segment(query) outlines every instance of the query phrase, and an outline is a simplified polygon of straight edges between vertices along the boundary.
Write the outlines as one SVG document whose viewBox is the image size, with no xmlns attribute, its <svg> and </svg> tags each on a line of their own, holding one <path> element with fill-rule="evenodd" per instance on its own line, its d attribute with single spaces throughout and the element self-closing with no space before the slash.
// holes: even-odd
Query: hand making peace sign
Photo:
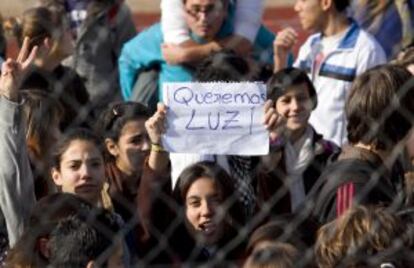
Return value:
<svg viewBox="0 0 414 268">
<path fill-rule="evenodd" d="M 24 76 L 33 62 L 36 56 L 38 48 L 37 46 L 33 47 L 29 54 L 29 38 L 25 37 L 24 41 L 21 49 L 16 60 L 9 58 L 3 63 L 1 68 L 0 85 L 0 94 L 12 101 L 16 101 L 18 98 L 18 90 Z"/>
</svg>

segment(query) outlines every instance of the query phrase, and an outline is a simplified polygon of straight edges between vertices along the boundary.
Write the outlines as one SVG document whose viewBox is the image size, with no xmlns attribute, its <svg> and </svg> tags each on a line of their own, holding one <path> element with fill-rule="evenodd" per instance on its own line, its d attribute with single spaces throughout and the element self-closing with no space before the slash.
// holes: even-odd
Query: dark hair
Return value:
<svg viewBox="0 0 414 268">
<path fill-rule="evenodd" d="M 26 140 L 28 145 L 34 156 L 40 159 L 45 157 L 44 153 L 50 144 L 50 127 L 54 122 L 58 126 L 59 121 L 63 115 L 63 108 L 57 100 L 48 96 L 48 93 L 40 89 L 30 89 L 28 90 L 22 90 L 21 94 L 24 100 L 23 107 L 23 111 L 25 116 L 26 126 Z"/>
<path fill-rule="evenodd" d="M 147 119 L 150 115 L 147 107 L 143 104 L 137 102 L 129 101 L 127 102 L 117 102 L 110 104 L 108 108 L 104 110 L 99 119 L 97 123 L 96 129 L 99 134 L 104 138 L 109 138 L 116 142 L 117 142 L 120 136 L 122 130 L 126 123 L 132 120 L 143 119 Z"/>
<path fill-rule="evenodd" d="M 242 214 L 241 216 L 242 208 L 235 194 L 234 183 L 234 179 L 219 165 L 213 162 L 203 161 L 189 166 L 181 173 L 178 179 L 177 184 L 174 190 L 174 196 L 180 208 L 184 209 L 187 192 L 193 183 L 202 177 L 212 178 L 220 188 L 223 198 L 223 203 L 226 204 L 229 217 L 233 222 L 240 223 L 242 222 Z"/>
<path fill-rule="evenodd" d="M 212 54 L 203 60 L 197 67 L 194 76 L 194 81 L 203 82 L 219 81 L 234 82 L 247 81 L 252 80 L 254 76 L 253 71 L 254 71 L 251 67 L 251 63 L 248 62 L 246 58 L 240 56 L 229 50 L 226 50 L 218 52 Z"/>
<path fill-rule="evenodd" d="M 276 242 L 283 242 L 291 244 L 303 252 L 312 247 L 316 239 L 316 234 L 319 227 L 315 220 L 309 219 L 298 220 L 296 216 L 297 215 L 289 214 L 279 216 L 264 224 L 258 227 L 250 236 L 247 247 L 247 252 L 251 253 L 258 244 L 263 241 Z"/>
<path fill-rule="evenodd" d="M 66 132 L 57 143 L 52 153 L 52 167 L 58 170 L 60 169 L 61 156 L 65 153 L 69 146 L 72 141 L 77 140 L 87 141 L 93 143 L 98 149 L 102 154 L 102 143 L 98 136 L 91 131 L 87 129 L 81 128 L 74 128 L 76 129 L 71 129 Z"/>
<path fill-rule="evenodd" d="M 346 10 L 350 4 L 350 0 L 334 0 L 333 2 L 337 11 L 340 12 L 342 12 Z"/>
<path fill-rule="evenodd" d="M 347 128 L 348 132 L 348 140 L 354 144 L 361 142 L 369 145 L 373 145 L 375 149 L 386 150 L 391 148 L 405 137 L 413 126 L 414 102 L 414 80 L 411 74 L 404 68 L 400 66 L 390 65 L 382 65 L 369 70 L 357 77 L 352 86 L 350 94 L 346 102 L 345 109 L 348 122 Z"/>
<path fill-rule="evenodd" d="M 293 67 L 289 67 L 281 70 L 272 75 L 272 76 L 267 83 L 267 98 L 276 101 L 280 97 L 286 93 L 292 86 L 296 86 L 306 84 L 309 92 L 309 95 L 312 101 L 312 108 L 315 109 L 317 105 L 317 96 L 315 88 L 312 82 L 304 71 Z"/>
<path fill-rule="evenodd" d="M 50 266 L 58 268 L 70 267 L 73 268 L 85 268 L 89 261 L 96 261 L 98 267 L 106 263 L 107 259 L 113 251 L 116 243 L 120 241 L 116 239 L 121 227 L 113 214 L 105 210 L 101 210 L 91 215 L 85 215 L 79 214 L 71 215 L 60 221 L 50 234 L 49 244 L 50 256 Z"/>
<path fill-rule="evenodd" d="M 86 201 L 75 195 L 67 193 L 55 193 L 40 199 L 35 205 L 31 213 L 27 229 L 25 231 L 14 247 L 10 250 L 6 260 L 6 267 L 45 267 L 48 262 L 47 257 L 43 255 L 39 247 L 39 238 L 48 238 L 51 231 L 61 219 L 73 214 L 82 213 L 90 214 L 89 213 L 93 207 Z"/>
</svg>

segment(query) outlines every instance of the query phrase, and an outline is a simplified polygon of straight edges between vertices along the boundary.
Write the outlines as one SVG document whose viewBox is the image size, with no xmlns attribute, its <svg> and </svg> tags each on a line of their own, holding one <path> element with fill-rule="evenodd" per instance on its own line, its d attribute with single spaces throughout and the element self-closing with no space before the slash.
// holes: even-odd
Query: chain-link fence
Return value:
<svg viewBox="0 0 414 268">
<path fill-rule="evenodd" d="M 319 76 L 311 82 L 312 72 L 304 60 L 303 70 L 292 68 L 277 70 L 264 60 L 273 56 L 266 51 L 257 52 L 259 64 L 227 50 L 209 55 L 199 62 L 175 66 L 162 62 L 160 28 L 150 28 L 135 40 L 135 27 L 128 9 L 122 2 L 96 1 L 67 20 L 67 7 L 56 1 L 41 1 L 45 7 L 25 11 L 21 21 L 10 21 L 6 31 L 15 34 L 21 45 L 27 36 L 28 50 L 37 50 L 37 57 L 22 78 L 18 98 L 0 98 L 0 134 L 3 184 L 1 206 L 0 243 L 3 265 L 13 267 L 95 267 L 243 267 L 414 267 L 413 238 L 414 81 L 411 72 L 413 63 L 410 49 L 391 65 L 383 65 L 358 74 L 344 67 L 319 65 Z M 166 152 L 161 143 L 161 137 L 169 123 L 166 109 L 155 106 L 161 98 L 160 86 L 169 74 L 180 76 L 182 70 L 198 81 L 215 81 L 231 77 L 231 82 L 242 82 L 245 77 L 263 80 L 267 85 L 267 99 L 273 101 L 264 114 L 269 133 L 269 154 L 264 156 L 194 156 L 182 157 Z M 343 84 L 343 93 L 332 97 L 339 104 L 343 131 L 347 132 L 349 144 L 338 145 L 324 138 L 308 121 L 316 107 L 329 107 L 328 99 L 319 99 L 322 90 L 319 79 L 332 79 Z M 125 92 L 120 83 L 119 70 L 135 64 L 134 74 L 127 72 L 133 101 L 125 101 Z M 136 62 L 152 54 L 154 46 L 160 55 L 138 68 Z M 171 170 L 181 167 L 178 178 L 172 179 Z M 28 56 L 20 54 L 16 63 L 21 63 Z M 9 73 L 3 71 L 1 86 L 5 87 L 4 79 Z M 273 38 L 266 48 L 273 52 Z M 326 118 L 335 117 L 335 109 Z M 219 135 L 211 135 L 212 139 L 220 140 Z M 151 108 L 138 104 L 137 99 Z"/>
</svg>

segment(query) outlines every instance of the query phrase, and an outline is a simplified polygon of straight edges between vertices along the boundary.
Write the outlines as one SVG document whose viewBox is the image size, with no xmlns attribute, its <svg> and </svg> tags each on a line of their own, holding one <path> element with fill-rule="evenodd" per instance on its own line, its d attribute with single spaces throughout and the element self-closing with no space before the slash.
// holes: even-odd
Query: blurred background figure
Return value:
<svg viewBox="0 0 414 268">
<path fill-rule="evenodd" d="M 29 90 L 35 89 L 47 92 L 47 98 L 52 98 L 58 101 L 62 105 L 63 111 L 61 121 L 59 122 L 61 130 L 85 123 L 89 109 L 89 97 L 81 77 L 71 68 L 62 65 L 62 61 L 74 53 L 74 41 L 72 37 L 65 18 L 61 12 L 49 10 L 43 7 L 27 9 L 20 17 L 7 19 L 7 30 L 16 37 L 19 46 L 21 46 L 25 37 L 29 37 L 29 49 L 38 46 L 38 52 L 34 61 L 28 73 L 24 76 L 20 89 Z"/>
<path fill-rule="evenodd" d="M 71 31 L 75 40 L 74 54 L 64 64 L 73 68 L 82 78 L 89 94 L 92 107 L 95 115 L 109 102 L 120 99 L 120 92 L 118 84 L 118 74 L 117 61 L 123 44 L 135 35 L 136 31 L 129 8 L 123 0 L 80 0 L 76 1 L 70 0 L 38 0 L 39 4 L 52 10 L 56 10 L 63 13 L 68 18 Z"/>
<path fill-rule="evenodd" d="M 414 40 L 414 0 L 353 0 L 351 13 L 361 26 L 373 35 L 382 46 L 388 59 L 395 57 L 401 49 L 403 49 L 413 44 Z"/>
</svg>

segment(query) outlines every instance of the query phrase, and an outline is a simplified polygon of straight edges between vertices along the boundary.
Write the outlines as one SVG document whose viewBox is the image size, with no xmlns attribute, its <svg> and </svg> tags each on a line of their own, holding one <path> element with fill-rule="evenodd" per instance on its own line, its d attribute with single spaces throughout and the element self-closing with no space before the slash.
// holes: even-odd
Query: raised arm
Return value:
<svg viewBox="0 0 414 268">
<path fill-rule="evenodd" d="M 5 219 L 10 247 L 15 244 L 23 232 L 25 225 L 35 201 L 33 176 L 30 167 L 26 145 L 24 120 L 22 119 L 21 102 L 19 99 L 18 89 L 22 78 L 35 57 L 37 49 L 36 46 L 29 55 L 28 49 L 29 45 L 29 41 L 26 37 L 24 41 L 23 46 L 16 60 L 8 59 L 3 63 L 0 81 L 0 157 L 0 205 L 1 211 Z"/>
<path fill-rule="evenodd" d="M 171 199 L 171 194 L 172 188 L 169 167 L 169 154 L 163 149 L 161 141 L 161 136 L 166 130 L 165 122 L 166 118 L 166 107 L 159 102 L 156 113 L 146 121 L 145 125 L 151 144 L 151 149 L 147 165 L 145 166 L 138 190 L 138 211 L 140 219 L 140 227 L 137 233 L 137 238 L 142 247 L 146 247 L 147 243 L 153 239 L 158 240 L 159 234 L 167 229 L 173 216 L 172 210 L 170 209 L 169 202 Z"/>
<path fill-rule="evenodd" d="M 166 107 L 163 103 L 158 103 L 157 110 L 153 116 L 147 120 L 145 124 L 151 143 L 151 148 L 149 157 L 148 164 L 150 168 L 158 173 L 163 174 L 169 174 L 169 157 L 168 153 L 164 150 L 162 145 L 161 136 L 166 130 Z"/>
</svg>

